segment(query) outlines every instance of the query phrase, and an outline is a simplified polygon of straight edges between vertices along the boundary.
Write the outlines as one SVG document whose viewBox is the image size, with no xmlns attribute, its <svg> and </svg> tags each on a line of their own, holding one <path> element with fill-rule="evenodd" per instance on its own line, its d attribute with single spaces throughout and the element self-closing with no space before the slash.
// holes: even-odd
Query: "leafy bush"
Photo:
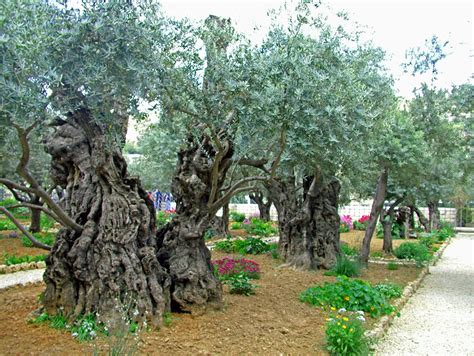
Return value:
<svg viewBox="0 0 474 356">
<path fill-rule="evenodd" d="M 258 238 L 249 237 L 244 240 L 234 240 L 234 250 L 241 254 L 261 254 L 271 251 L 271 245 Z"/>
<path fill-rule="evenodd" d="M 280 257 L 278 248 L 278 244 L 276 243 L 270 243 L 269 245 L 270 253 L 273 259 L 279 259 Z"/>
<path fill-rule="evenodd" d="M 0 221 L 0 230 L 13 230 L 17 229 L 16 225 L 8 219 L 3 219 L 1 220 Z"/>
<path fill-rule="evenodd" d="M 369 215 L 364 215 L 356 221 L 353 222 L 353 228 L 356 230 L 366 230 L 370 217 Z"/>
<path fill-rule="evenodd" d="M 389 262 L 387 265 L 387 269 L 390 270 L 396 270 L 398 269 L 398 265 L 397 264 L 393 262 Z"/>
<path fill-rule="evenodd" d="M 339 228 L 339 232 L 342 233 L 346 233 L 350 231 L 349 227 L 348 226 L 344 224 L 340 224 Z"/>
<path fill-rule="evenodd" d="M 2 201 L 0 201 L 0 206 L 3 206 L 8 208 L 8 209 L 15 217 L 20 218 L 26 218 L 28 217 L 30 213 L 29 209 L 25 207 L 9 208 L 8 207 L 10 206 L 19 204 L 19 202 L 12 198 L 10 198 Z"/>
<path fill-rule="evenodd" d="M 400 237 L 401 226 L 400 225 L 396 223 L 392 223 L 391 233 L 392 235 L 392 239 L 399 239 Z M 381 224 L 377 224 L 377 228 L 376 235 L 377 238 L 383 238 L 383 228 Z"/>
<path fill-rule="evenodd" d="M 360 273 L 360 267 L 359 263 L 348 258 L 344 255 L 340 255 L 342 256 L 338 256 L 336 262 L 332 268 L 331 267 L 331 272 L 336 275 L 341 275 L 349 277 L 358 276 Z"/>
<path fill-rule="evenodd" d="M 41 228 L 47 230 L 51 229 L 54 225 L 55 224 L 55 220 L 49 216 L 45 214 L 41 214 L 40 220 L 41 222 Z"/>
<path fill-rule="evenodd" d="M 46 255 L 31 256 L 29 255 L 16 257 L 18 256 L 12 255 L 4 254 L 4 259 L 7 266 L 13 265 L 30 262 L 37 262 L 44 261 L 46 257 Z"/>
<path fill-rule="evenodd" d="M 223 282 L 229 286 L 229 290 L 231 294 L 240 294 L 248 296 L 255 293 L 256 286 L 250 283 L 250 278 L 244 273 L 239 273 L 229 277 Z"/>
<path fill-rule="evenodd" d="M 173 208 L 172 210 L 160 211 L 159 210 L 156 214 L 156 224 L 158 229 L 162 227 L 171 221 L 176 214 L 176 212 Z"/>
<path fill-rule="evenodd" d="M 249 220 L 245 219 L 242 224 L 242 226 L 248 233 L 252 235 L 263 236 L 267 236 L 275 234 L 278 230 L 273 226 L 272 222 L 267 221 L 257 218 L 252 218 Z"/>
<path fill-rule="evenodd" d="M 454 229 L 452 233 L 449 229 L 443 228 L 441 229 L 435 233 L 435 236 L 437 240 L 441 242 L 446 241 L 449 237 L 453 237 L 455 235 L 454 231 Z"/>
<path fill-rule="evenodd" d="M 309 288 L 300 294 L 300 301 L 316 306 L 332 306 L 339 309 L 343 308 L 350 311 L 364 311 L 368 313 L 373 317 L 383 314 L 388 314 L 394 311 L 394 307 L 389 304 L 386 297 L 379 291 L 370 285 L 370 283 L 356 279 L 351 279 L 345 276 L 338 276 L 335 283 L 331 283 L 325 282 L 324 285 L 318 285 Z"/>
<path fill-rule="evenodd" d="M 374 288 L 383 294 L 387 299 L 397 298 L 401 297 L 402 293 L 401 289 L 398 285 L 394 284 L 387 284 L 379 283 L 374 286 Z"/>
<path fill-rule="evenodd" d="M 362 314 L 348 313 L 338 313 L 335 315 L 331 315 L 326 325 L 326 337 L 327 349 L 331 355 L 368 355 L 369 351 L 368 340 L 364 333 L 365 331 L 362 320 L 365 320 Z"/>
<path fill-rule="evenodd" d="M 238 230 L 242 228 L 242 223 L 240 222 L 235 222 L 231 223 L 230 229 L 233 230 Z"/>
<path fill-rule="evenodd" d="M 340 230 L 344 230 L 340 232 L 349 232 L 353 225 L 352 221 L 352 217 L 349 215 L 344 215 L 340 217 Z"/>
<path fill-rule="evenodd" d="M 426 246 L 429 250 L 432 247 L 435 242 L 436 242 L 434 238 L 430 236 L 423 236 L 418 239 L 419 244 Z"/>
<path fill-rule="evenodd" d="M 420 266 L 429 261 L 430 261 L 431 257 L 428 248 L 424 245 L 417 243 L 404 242 L 399 246 L 394 251 L 395 256 L 400 259 L 406 259 L 415 260 L 418 266 Z"/>
<path fill-rule="evenodd" d="M 359 253 L 356 247 L 351 247 L 347 244 L 341 244 L 340 247 L 343 253 L 347 256 L 355 256 L 359 254 Z"/>
<path fill-rule="evenodd" d="M 243 258 L 239 259 L 235 259 L 227 257 L 217 260 L 211 261 L 218 276 L 222 280 L 226 280 L 235 275 L 242 273 L 246 275 L 252 279 L 258 279 L 260 276 L 260 269 L 259 265 L 255 261 L 249 260 Z"/>
<path fill-rule="evenodd" d="M 449 233 L 449 237 L 453 237 L 455 236 L 455 232 L 454 227 L 451 223 L 444 221 L 440 221 L 440 230 L 444 230 L 448 235 Z"/>
<path fill-rule="evenodd" d="M 55 240 L 55 234 L 51 233 L 44 233 L 42 234 L 38 233 L 34 233 L 33 236 L 39 241 L 47 245 L 51 246 L 54 244 Z M 33 247 L 33 246 L 32 242 L 27 238 L 28 237 L 22 236 L 21 241 L 22 241 L 22 245 L 26 247 Z"/>
<path fill-rule="evenodd" d="M 242 223 L 245 219 L 245 215 L 244 213 L 234 212 L 236 211 L 231 211 L 229 214 L 230 218 L 232 221 Z"/>
<path fill-rule="evenodd" d="M 214 246 L 214 249 L 218 251 L 222 251 L 226 253 L 233 253 L 235 248 L 234 246 L 234 242 L 228 237 L 225 238 L 227 239 L 220 241 L 216 242 Z"/>
</svg>

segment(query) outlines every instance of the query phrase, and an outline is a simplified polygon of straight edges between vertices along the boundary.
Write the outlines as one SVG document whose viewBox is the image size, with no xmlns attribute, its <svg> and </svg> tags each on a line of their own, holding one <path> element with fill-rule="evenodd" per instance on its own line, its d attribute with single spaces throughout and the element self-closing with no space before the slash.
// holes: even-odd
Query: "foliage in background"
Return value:
<svg viewBox="0 0 474 356">
<path fill-rule="evenodd" d="M 244 221 L 246 217 L 244 213 L 240 213 L 235 211 L 231 211 L 229 214 L 230 219 L 235 222 L 242 223 Z"/>
<path fill-rule="evenodd" d="M 418 266 L 421 266 L 430 261 L 432 257 L 428 249 L 425 245 L 419 243 L 403 242 L 394 250 L 394 254 L 397 258 L 402 259 L 415 260 Z"/>
<path fill-rule="evenodd" d="M 46 257 L 46 255 L 29 256 L 31 255 L 23 256 L 10 255 L 6 253 L 4 255 L 5 265 L 9 266 L 24 263 L 37 262 L 44 261 Z"/>
<path fill-rule="evenodd" d="M 357 256 L 359 253 L 358 249 L 355 247 L 351 247 L 347 244 L 341 244 L 340 247 L 342 252 L 347 256 Z"/>
<path fill-rule="evenodd" d="M 326 330 L 325 330 L 327 349 L 331 355 L 369 355 L 369 345 L 368 340 L 365 335 L 365 330 L 363 323 L 365 320 L 363 312 L 355 313 L 348 312 L 341 308 L 339 311 L 331 313 L 326 324 Z"/>
<path fill-rule="evenodd" d="M 360 266 L 359 262 L 351 259 L 342 254 L 343 255 L 338 256 L 335 264 L 330 270 L 331 274 L 336 276 L 340 275 L 350 277 L 354 277 L 359 276 L 360 272 Z"/>
<path fill-rule="evenodd" d="M 231 294 L 240 294 L 248 296 L 254 294 L 256 286 L 250 282 L 251 280 L 249 276 L 245 273 L 242 272 L 228 277 L 228 278 L 223 282 L 229 286 L 229 290 Z"/>
<path fill-rule="evenodd" d="M 174 209 L 170 210 L 162 211 L 158 211 L 156 214 L 156 224 L 158 229 L 162 227 L 168 223 L 172 220 L 176 213 Z"/>
<path fill-rule="evenodd" d="M 369 217 L 368 215 L 364 215 L 356 221 L 353 222 L 353 228 L 356 230 L 365 230 L 367 227 L 369 219 Z"/>
<path fill-rule="evenodd" d="M 222 280 L 226 280 L 235 275 L 242 273 L 246 275 L 252 279 L 258 279 L 260 276 L 260 268 L 258 264 L 254 261 L 243 258 L 239 259 L 236 259 L 228 257 L 223 258 L 218 260 L 211 261 L 218 276 Z"/>
<path fill-rule="evenodd" d="M 39 241 L 50 246 L 53 246 L 56 237 L 54 233 L 34 233 L 33 236 Z M 23 236 L 21 238 L 22 245 L 26 247 L 33 247 L 32 243 L 27 237 Z"/>
<path fill-rule="evenodd" d="M 374 286 L 374 288 L 383 294 L 387 299 L 397 298 L 401 297 L 402 293 L 401 289 L 398 285 L 394 284 L 386 283 L 379 283 Z"/>
<path fill-rule="evenodd" d="M 267 221 L 257 218 L 249 218 L 251 219 L 246 219 L 242 222 L 242 226 L 245 231 L 250 235 L 263 236 L 268 236 L 276 234 L 278 230 L 274 227 L 272 221 Z"/>
</svg>

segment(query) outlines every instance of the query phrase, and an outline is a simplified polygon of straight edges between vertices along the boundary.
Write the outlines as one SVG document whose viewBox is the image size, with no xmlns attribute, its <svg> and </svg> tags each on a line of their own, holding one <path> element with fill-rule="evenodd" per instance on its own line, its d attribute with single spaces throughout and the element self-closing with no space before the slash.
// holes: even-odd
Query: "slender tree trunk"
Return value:
<svg viewBox="0 0 474 356">
<path fill-rule="evenodd" d="M 44 307 L 49 314 L 62 313 L 72 318 L 89 313 L 95 313 L 99 320 L 113 328 L 123 323 L 124 310 L 128 310 L 126 317 L 137 322 L 146 319 L 153 325 L 161 325 L 163 314 L 170 309 L 169 292 L 170 280 L 168 274 L 159 263 L 156 257 L 156 237 L 155 212 L 151 202 L 137 180 L 127 175 L 126 163 L 121 154 L 121 149 L 108 138 L 104 129 L 96 124 L 88 109 L 79 109 L 57 125 L 55 133 L 47 140 L 47 151 L 52 155 L 51 172 L 53 181 L 64 189 L 65 194 L 61 203 L 64 210 L 75 222 L 83 227 L 82 233 L 65 227 L 60 230 L 50 255 L 46 261 Z M 117 113 L 116 126 L 127 119 L 125 115 L 121 116 Z"/>
<path fill-rule="evenodd" d="M 429 222 L 430 230 L 435 230 L 439 229 L 440 224 L 440 216 L 438 206 L 438 201 L 429 201 L 428 203 L 429 217 Z"/>
<path fill-rule="evenodd" d="M 294 180 L 287 182 L 273 180 L 266 185 L 272 200 L 277 208 L 280 234 L 279 245 L 280 254 L 285 261 L 287 265 L 305 269 L 331 268 L 340 252 L 339 241 L 339 216 L 337 212 L 338 198 L 340 187 L 338 182 L 334 181 L 323 187 L 319 186 L 317 180 L 313 177 L 311 187 L 306 193 L 304 199 L 298 199 L 295 189 Z"/>
<path fill-rule="evenodd" d="M 215 235 L 221 236 L 223 237 L 228 235 L 229 233 L 229 204 L 225 204 L 223 207 L 222 217 L 216 216 L 214 216 L 211 221 L 210 225 L 210 229 L 212 229 Z"/>
<path fill-rule="evenodd" d="M 35 233 L 41 232 L 41 210 L 37 209 L 30 209 L 31 215 L 31 225 L 30 223 L 29 231 Z M 31 203 L 36 205 L 40 205 L 40 197 L 36 196 L 32 199 Z"/>
<path fill-rule="evenodd" d="M 265 197 L 261 192 L 255 192 L 257 193 L 253 193 L 249 194 L 249 197 L 257 203 L 259 209 L 259 213 L 260 219 L 267 221 L 270 221 L 270 211 L 272 203 L 272 201 L 269 197 Z M 265 201 L 266 198 L 266 203 Z"/>
<path fill-rule="evenodd" d="M 423 227 L 425 232 L 429 232 L 429 223 L 428 219 L 427 219 L 419 208 L 413 205 L 411 207 L 418 217 L 418 219 L 420 223 Z"/>
<path fill-rule="evenodd" d="M 208 204 L 212 188 L 212 172 L 217 154 L 211 145 L 208 136 L 204 136 L 197 144 L 193 137 L 189 138 L 188 146 L 179 152 L 177 167 L 172 184 L 173 189 L 172 193 L 176 200 L 176 215 L 170 225 L 158 232 L 159 260 L 169 272 L 171 277 L 171 300 L 173 310 L 194 312 L 203 310 L 208 307 L 218 308 L 222 307 L 222 287 L 220 282 L 214 275 L 210 259 L 210 253 L 204 242 L 204 235 L 216 211 L 211 211 Z M 223 169 L 219 171 L 219 175 L 216 181 L 218 185 L 217 190 L 222 187 L 229 164 L 233 154 L 231 147 L 220 163 Z"/>
<path fill-rule="evenodd" d="M 361 253 L 360 259 L 363 264 L 367 265 L 370 252 L 370 245 L 376 226 L 379 215 L 382 210 L 385 199 L 388 177 L 388 169 L 384 168 L 379 177 L 376 190 L 374 197 L 370 215 L 367 227 L 362 244 Z"/>
<path fill-rule="evenodd" d="M 409 234 L 410 228 L 409 230 L 410 220 L 410 210 L 409 208 L 405 206 L 401 206 L 398 211 L 398 216 L 397 223 L 401 226 L 400 237 L 403 238 L 407 239 L 409 238 Z"/>
</svg>

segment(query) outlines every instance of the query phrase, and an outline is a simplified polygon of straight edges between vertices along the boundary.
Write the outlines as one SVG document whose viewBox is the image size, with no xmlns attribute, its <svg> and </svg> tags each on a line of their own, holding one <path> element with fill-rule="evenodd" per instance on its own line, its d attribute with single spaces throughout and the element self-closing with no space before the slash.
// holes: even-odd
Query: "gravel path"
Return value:
<svg viewBox="0 0 474 356">
<path fill-rule="evenodd" d="M 34 269 L 36 270 L 23 271 L 12 273 L 0 275 L 0 289 L 6 288 L 14 285 L 21 284 L 25 284 L 34 282 L 38 282 L 42 281 L 45 269 Z"/>
<path fill-rule="evenodd" d="M 376 348 L 376 355 L 474 355 L 474 234 L 463 234 L 457 235 L 446 249 L 436 266 L 430 266 L 430 273 L 425 279 L 419 289 L 406 305 L 401 312 L 401 317 L 396 319 Z"/>
</svg>

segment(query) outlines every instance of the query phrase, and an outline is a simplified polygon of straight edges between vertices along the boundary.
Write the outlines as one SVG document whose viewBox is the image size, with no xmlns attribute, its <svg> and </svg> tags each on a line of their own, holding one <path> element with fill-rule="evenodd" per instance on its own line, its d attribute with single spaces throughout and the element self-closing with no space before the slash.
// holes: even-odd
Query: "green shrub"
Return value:
<svg viewBox="0 0 474 356">
<path fill-rule="evenodd" d="M 401 297 L 402 293 L 401 289 L 398 285 L 394 284 L 387 284 L 379 283 L 374 286 L 374 288 L 383 294 L 387 299 L 397 298 Z"/>
<path fill-rule="evenodd" d="M 256 286 L 250 283 L 250 278 L 244 273 L 241 273 L 231 276 L 223 282 L 229 286 L 229 290 L 231 294 L 240 294 L 248 296 L 255 293 Z"/>
<path fill-rule="evenodd" d="M 390 270 L 398 270 L 398 266 L 397 264 L 393 262 L 389 262 L 387 265 L 387 269 Z"/>
<path fill-rule="evenodd" d="M 30 214 L 30 210 L 26 207 L 8 208 L 10 206 L 19 204 L 19 202 L 12 198 L 8 199 L 6 199 L 2 201 L 0 201 L 0 206 L 2 206 L 7 207 L 10 212 L 17 218 L 28 218 Z"/>
<path fill-rule="evenodd" d="M 354 230 L 359 230 L 361 231 L 366 230 L 367 226 L 367 223 L 361 223 L 357 221 L 355 221 L 354 220 L 353 225 Z"/>
<path fill-rule="evenodd" d="M 342 256 L 338 256 L 336 262 L 332 268 L 331 269 L 331 273 L 332 271 L 334 275 L 341 275 L 345 276 L 350 277 L 358 276 L 360 273 L 360 267 L 359 263 L 348 258 L 344 255 L 340 255 Z"/>
<path fill-rule="evenodd" d="M 356 247 L 351 247 L 347 244 L 341 244 L 340 247 L 343 253 L 347 256 L 357 256 L 359 253 Z"/>
<path fill-rule="evenodd" d="M 249 220 L 245 220 L 242 224 L 242 226 L 248 233 L 252 235 L 263 236 L 269 236 L 275 234 L 278 230 L 273 226 L 272 222 L 263 220 L 258 218 L 252 218 Z"/>
<path fill-rule="evenodd" d="M 41 228 L 45 230 L 49 230 L 50 229 L 54 226 L 55 222 L 55 220 L 49 216 L 45 214 L 41 214 L 40 220 L 41 222 Z"/>
<path fill-rule="evenodd" d="M 51 233 L 44 233 L 42 234 L 38 233 L 34 233 L 33 236 L 39 241 L 47 245 L 51 246 L 54 244 L 55 240 L 55 234 Z M 21 238 L 22 244 L 23 246 L 28 247 L 33 247 L 32 243 L 26 236 L 22 236 Z"/>
<path fill-rule="evenodd" d="M 215 250 L 220 251 L 227 253 L 233 253 L 235 249 L 234 242 L 228 237 L 226 237 L 226 239 L 215 243 L 214 248 Z"/>
<path fill-rule="evenodd" d="M 370 283 L 356 279 L 351 279 L 345 276 L 338 276 L 336 282 L 332 283 L 325 282 L 323 285 L 318 285 L 309 288 L 300 294 L 300 300 L 314 306 L 318 306 L 327 307 L 332 306 L 338 309 L 343 308 L 350 311 L 364 311 L 368 313 L 373 317 L 384 314 L 388 314 L 394 311 L 394 307 L 389 304 L 386 297 L 379 291 L 370 285 Z"/>
<path fill-rule="evenodd" d="M 242 228 L 242 223 L 240 222 L 233 222 L 232 224 L 231 222 L 230 229 L 233 230 L 238 230 Z"/>
<path fill-rule="evenodd" d="M 278 244 L 276 243 L 270 243 L 269 246 L 270 252 L 273 259 L 279 259 L 280 257 L 278 248 Z"/>
<path fill-rule="evenodd" d="M 396 223 L 392 223 L 391 234 L 392 232 L 392 239 L 400 239 L 400 235 L 401 227 L 400 225 Z M 383 227 L 381 224 L 377 224 L 376 235 L 376 237 L 382 239 L 383 237 Z"/>
<path fill-rule="evenodd" d="M 30 255 L 25 256 L 21 256 L 17 257 L 18 256 L 12 255 L 4 254 L 4 259 L 7 266 L 13 265 L 30 262 L 37 262 L 44 261 L 47 255 L 29 256 Z"/>
<path fill-rule="evenodd" d="M 454 236 L 454 234 L 450 234 L 452 233 L 448 230 L 449 229 L 443 228 L 441 229 L 435 233 L 435 237 L 438 241 L 443 242 L 447 240 L 450 237 Z"/>
<path fill-rule="evenodd" d="M 358 315 L 351 313 L 339 313 L 336 315 L 332 315 L 326 325 L 326 339 L 327 349 L 331 355 L 369 355 L 369 347 L 368 340 L 364 334 L 365 330 L 362 322 L 363 318 L 358 317 Z"/>
<path fill-rule="evenodd" d="M 423 236 L 418 239 L 419 244 L 426 246 L 429 250 L 431 248 L 436 241 L 432 237 L 428 236 Z"/>
<path fill-rule="evenodd" d="M 158 229 L 162 227 L 168 223 L 172 221 L 173 218 L 176 214 L 174 210 L 168 210 L 166 211 L 158 211 L 156 214 L 156 224 Z"/>
<path fill-rule="evenodd" d="M 383 253 L 379 251 L 373 251 L 375 252 L 371 252 L 370 255 L 372 257 L 379 258 L 383 257 Z"/>
<path fill-rule="evenodd" d="M 431 256 L 427 247 L 424 245 L 417 243 L 404 242 L 398 247 L 394 251 L 395 256 L 400 259 L 404 259 L 415 260 L 418 266 L 420 266 L 427 262 L 431 260 Z"/>
<path fill-rule="evenodd" d="M 236 211 L 231 211 L 229 215 L 231 220 L 235 222 L 237 222 L 242 223 L 245 219 L 245 215 L 244 213 L 234 212 Z"/>
<path fill-rule="evenodd" d="M 440 230 L 444 230 L 449 236 L 449 237 L 453 237 L 455 236 L 455 232 L 453 224 L 450 223 L 445 221 L 440 221 Z"/>
<path fill-rule="evenodd" d="M 234 240 L 234 250 L 241 254 L 262 254 L 271 251 L 271 245 L 262 240 L 258 238 L 249 237 L 244 240 Z"/>
<path fill-rule="evenodd" d="M 346 233 L 350 231 L 349 225 L 348 227 L 346 224 L 340 224 L 339 228 L 339 232 L 342 233 Z"/>
<path fill-rule="evenodd" d="M 17 228 L 15 224 L 11 221 L 8 219 L 4 219 L 0 220 L 0 230 L 16 230 Z"/>
</svg>

